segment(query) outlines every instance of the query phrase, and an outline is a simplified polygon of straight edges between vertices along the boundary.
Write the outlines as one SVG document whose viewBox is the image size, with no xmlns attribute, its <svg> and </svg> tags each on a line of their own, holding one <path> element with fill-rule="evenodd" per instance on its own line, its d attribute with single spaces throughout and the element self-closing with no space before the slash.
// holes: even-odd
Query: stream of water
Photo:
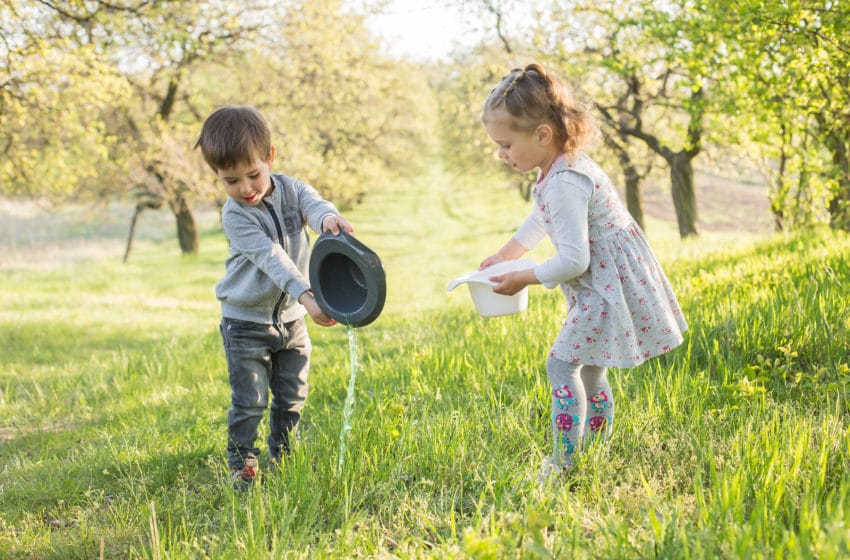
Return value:
<svg viewBox="0 0 850 560">
<path fill-rule="evenodd" d="M 354 406 L 354 391 L 358 366 L 358 352 L 356 332 L 355 327 L 349 325 L 348 330 L 350 365 L 350 374 L 347 392 L 343 412 L 343 424 L 340 433 L 340 444 L 339 459 L 337 467 L 337 473 L 341 472 L 345 457 L 347 445 L 347 433 L 352 429 L 351 418 Z"/>
</svg>

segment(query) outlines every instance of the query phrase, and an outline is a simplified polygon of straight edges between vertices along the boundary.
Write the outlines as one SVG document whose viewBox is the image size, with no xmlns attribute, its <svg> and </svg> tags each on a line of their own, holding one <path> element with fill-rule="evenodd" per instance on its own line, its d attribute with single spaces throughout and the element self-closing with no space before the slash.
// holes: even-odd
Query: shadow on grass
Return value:
<svg viewBox="0 0 850 560">
<path fill-rule="evenodd" d="M 219 464 L 223 467 L 223 442 L 225 438 L 225 409 L 219 414 L 203 414 L 204 399 L 189 394 L 160 405 L 117 406 L 110 411 L 82 420 L 71 419 L 64 424 L 20 434 L 0 444 L 0 466 L 14 473 L 16 465 L 27 465 L 31 476 L 8 477 L 3 486 L 3 517 L 11 523 L 34 512 L 43 512 L 48 517 L 50 511 L 78 507 L 107 506 L 115 500 L 143 503 L 161 494 L 172 494 L 177 490 L 186 495 L 200 492 L 221 484 L 223 471 L 216 472 Z"/>
</svg>

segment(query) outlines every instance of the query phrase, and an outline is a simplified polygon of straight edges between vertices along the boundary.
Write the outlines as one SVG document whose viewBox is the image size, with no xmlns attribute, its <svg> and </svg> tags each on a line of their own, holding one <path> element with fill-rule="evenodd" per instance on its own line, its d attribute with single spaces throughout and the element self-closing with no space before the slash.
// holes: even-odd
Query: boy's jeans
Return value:
<svg viewBox="0 0 850 560">
<path fill-rule="evenodd" d="M 258 427 L 264 411 L 269 406 L 269 390 L 272 396 L 269 418 L 270 426 L 268 445 L 270 457 L 276 458 L 290 450 L 290 436 L 294 436 L 308 390 L 307 379 L 311 346 L 304 318 L 286 324 L 266 325 L 224 317 L 220 323 L 232 392 L 230 409 L 228 415 L 228 466 L 238 468 L 244 466 L 246 458 L 257 458 L 261 450 L 254 445 L 258 435 Z"/>
</svg>

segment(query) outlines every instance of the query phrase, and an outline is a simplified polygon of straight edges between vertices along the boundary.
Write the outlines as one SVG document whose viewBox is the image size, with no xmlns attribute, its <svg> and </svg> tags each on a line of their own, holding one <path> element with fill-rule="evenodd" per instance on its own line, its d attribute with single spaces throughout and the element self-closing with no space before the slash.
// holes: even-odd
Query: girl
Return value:
<svg viewBox="0 0 850 560">
<path fill-rule="evenodd" d="M 511 296 L 532 283 L 551 288 L 561 285 L 570 310 L 546 362 L 547 375 L 552 387 L 552 423 L 554 443 L 553 455 L 545 460 L 540 474 L 541 480 L 572 467 L 573 457 L 584 440 L 610 433 L 614 415 L 614 398 L 606 375 L 608 367 L 631 367 L 680 345 L 687 325 L 667 279 L 641 231 L 624 206 L 608 176 L 581 150 L 601 136 L 588 110 L 574 98 L 569 88 L 539 65 L 533 64 L 513 70 L 489 93 L 481 118 L 488 134 L 499 147 L 499 157 L 521 173 L 539 168 L 532 213 L 500 251 L 481 261 L 481 268 L 523 255 L 549 235 L 557 254 L 535 268 L 494 276 L 494 292 Z"/>
</svg>

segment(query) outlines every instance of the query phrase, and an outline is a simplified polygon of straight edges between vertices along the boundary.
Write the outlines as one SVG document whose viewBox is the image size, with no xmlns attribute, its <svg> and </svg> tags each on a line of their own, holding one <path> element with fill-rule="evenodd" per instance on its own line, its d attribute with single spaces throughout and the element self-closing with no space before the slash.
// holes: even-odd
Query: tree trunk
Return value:
<svg viewBox="0 0 850 560">
<path fill-rule="evenodd" d="M 605 143 L 615 152 L 624 176 L 625 184 L 625 193 L 627 208 L 629 212 L 640 228 L 645 230 L 644 218 L 642 208 L 642 199 L 641 184 L 642 178 L 637 169 L 624 145 L 617 141 L 610 135 L 605 135 Z"/>
<path fill-rule="evenodd" d="M 625 188 L 627 207 L 629 212 L 641 229 L 645 230 L 644 218 L 642 208 L 642 194 L 640 186 L 641 179 L 634 167 L 630 166 L 624 170 L 625 174 Z"/>
<path fill-rule="evenodd" d="M 691 157 L 685 152 L 679 152 L 670 159 L 672 196 L 677 218 L 680 238 L 699 235 L 696 226 L 698 218 L 694 185 L 694 175 Z"/>
<path fill-rule="evenodd" d="M 830 226 L 835 229 L 840 229 L 846 231 L 850 231 L 850 180 L 839 181 L 839 190 L 831 200 L 828 206 L 828 210 L 830 218 Z"/>
<path fill-rule="evenodd" d="M 833 132 L 828 138 L 826 144 L 832 155 L 832 159 L 838 179 L 838 189 L 828 206 L 831 227 L 844 230 L 850 232 L 850 156 L 848 148 L 850 142 L 839 133 Z"/>
<path fill-rule="evenodd" d="M 184 255 L 194 255 L 198 253 L 199 249 L 199 236 L 195 220 L 188 202 L 184 196 L 178 193 L 170 204 L 176 219 L 177 232 L 180 249 Z"/>
<path fill-rule="evenodd" d="M 139 215 L 144 209 L 141 205 L 136 205 L 135 210 L 132 217 L 127 240 L 125 251 L 122 261 L 122 263 L 126 263 L 128 259 L 133 244 L 136 226 Z"/>
<path fill-rule="evenodd" d="M 138 219 L 141 213 L 146 209 L 160 209 L 164 201 L 158 198 L 153 198 L 137 203 L 133 216 L 132 215 L 124 256 L 122 260 L 123 264 L 127 262 L 134 242 L 134 237 Z"/>
<path fill-rule="evenodd" d="M 788 159 L 786 152 L 786 145 L 784 128 L 784 124 L 782 127 L 783 133 L 782 135 L 783 139 L 780 156 L 775 190 L 776 194 L 770 198 L 770 204 L 774 219 L 774 224 L 776 231 L 784 231 L 784 224 L 787 194 L 789 190 L 787 184 L 789 179 L 786 176 L 786 171 Z"/>
</svg>

